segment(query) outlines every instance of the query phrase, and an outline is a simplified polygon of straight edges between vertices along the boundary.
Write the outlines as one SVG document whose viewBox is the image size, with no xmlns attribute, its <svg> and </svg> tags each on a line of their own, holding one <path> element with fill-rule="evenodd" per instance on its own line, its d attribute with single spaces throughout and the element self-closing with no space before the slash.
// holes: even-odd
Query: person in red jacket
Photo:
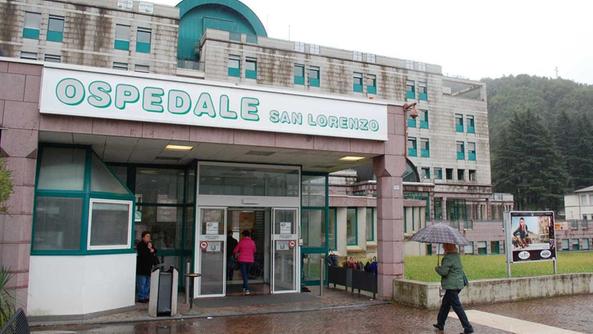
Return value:
<svg viewBox="0 0 593 334">
<path fill-rule="evenodd" d="M 248 283 L 250 267 L 254 262 L 254 255 L 256 251 L 256 246 L 254 241 L 250 237 L 250 233 L 247 229 L 242 232 L 242 236 L 243 236 L 233 251 L 238 260 L 243 281 L 243 293 L 247 295 L 250 294 Z"/>
</svg>

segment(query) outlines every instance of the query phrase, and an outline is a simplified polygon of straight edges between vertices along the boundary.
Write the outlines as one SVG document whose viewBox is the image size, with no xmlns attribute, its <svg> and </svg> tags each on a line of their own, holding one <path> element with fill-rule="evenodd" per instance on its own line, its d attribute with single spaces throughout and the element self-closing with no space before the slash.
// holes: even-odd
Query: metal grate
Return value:
<svg viewBox="0 0 593 334">
<path fill-rule="evenodd" d="M 0 331 L 0 334 L 29 334 L 30 332 L 28 324 L 27 318 L 23 310 L 19 308 L 16 313 L 12 316 Z"/>
</svg>

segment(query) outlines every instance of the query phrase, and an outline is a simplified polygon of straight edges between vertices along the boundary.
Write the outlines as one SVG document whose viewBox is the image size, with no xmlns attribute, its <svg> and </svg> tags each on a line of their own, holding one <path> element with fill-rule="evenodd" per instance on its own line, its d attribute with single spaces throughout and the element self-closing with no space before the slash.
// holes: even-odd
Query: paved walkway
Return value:
<svg viewBox="0 0 593 334">
<path fill-rule="evenodd" d="M 243 334 L 280 333 L 340 333 L 437 333 L 432 326 L 436 317 L 436 311 L 421 310 L 394 304 L 386 304 L 371 300 L 367 297 L 352 297 L 342 292 L 328 291 L 324 299 L 337 301 L 343 298 L 356 301 L 341 305 L 330 306 L 316 310 L 308 310 L 298 306 L 290 311 L 284 303 L 272 302 L 259 310 L 269 311 L 245 315 L 233 315 L 222 312 L 218 316 L 196 317 L 203 309 L 219 310 L 228 306 L 210 304 L 201 308 L 193 318 L 188 317 L 180 320 L 164 320 L 97 324 L 65 325 L 33 328 L 36 333 L 81 333 L 94 334 L 113 333 L 130 334 L 134 333 L 165 334 L 196 333 L 239 333 Z M 480 306 L 468 308 L 468 315 L 477 333 L 486 334 L 513 333 L 593 333 L 593 295 L 542 299 L 523 302 Z M 445 334 L 460 333 L 462 329 L 458 320 L 451 316 L 447 322 Z M 305 305 L 309 301 L 305 300 L 297 301 L 294 305 Z"/>
</svg>

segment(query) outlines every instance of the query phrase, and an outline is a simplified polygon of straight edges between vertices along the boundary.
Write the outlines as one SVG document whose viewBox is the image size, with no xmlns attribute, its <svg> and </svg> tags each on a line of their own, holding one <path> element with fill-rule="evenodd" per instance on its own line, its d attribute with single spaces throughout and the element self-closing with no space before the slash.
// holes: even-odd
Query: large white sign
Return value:
<svg viewBox="0 0 593 334">
<path fill-rule="evenodd" d="M 387 141 L 387 105 L 361 101 L 306 95 L 295 93 L 249 89 L 213 84 L 203 84 L 196 80 L 181 81 L 176 77 L 154 79 L 124 74 L 107 74 L 87 71 L 45 67 L 43 72 L 42 91 L 40 106 L 41 113 L 89 117 L 213 127 L 351 138 Z"/>
</svg>

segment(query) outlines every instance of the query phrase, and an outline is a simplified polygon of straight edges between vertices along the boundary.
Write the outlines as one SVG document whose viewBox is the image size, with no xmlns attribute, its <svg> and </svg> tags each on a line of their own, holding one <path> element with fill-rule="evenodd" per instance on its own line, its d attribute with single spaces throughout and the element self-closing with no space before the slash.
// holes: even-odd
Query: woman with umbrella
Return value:
<svg viewBox="0 0 593 334">
<path fill-rule="evenodd" d="M 461 290 L 467 285 L 467 281 L 456 245 L 464 245 L 470 243 L 457 230 L 444 223 L 438 223 L 426 227 L 417 232 L 410 240 L 419 242 L 443 244 L 443 248 L 445 252 L 442 263 L 438 264 L 438 256 L 437 259 L 437 266 L 435 270 L 441 277 L 441 286 L 446 291 L 438 314 L 437 321 L 433 326 L 442 331 L 444 327 L 451 307 L 459 318 L 464 329 L 464 334 L 475 332 L 466 315 L 458 295 Z"/>
</svg>

